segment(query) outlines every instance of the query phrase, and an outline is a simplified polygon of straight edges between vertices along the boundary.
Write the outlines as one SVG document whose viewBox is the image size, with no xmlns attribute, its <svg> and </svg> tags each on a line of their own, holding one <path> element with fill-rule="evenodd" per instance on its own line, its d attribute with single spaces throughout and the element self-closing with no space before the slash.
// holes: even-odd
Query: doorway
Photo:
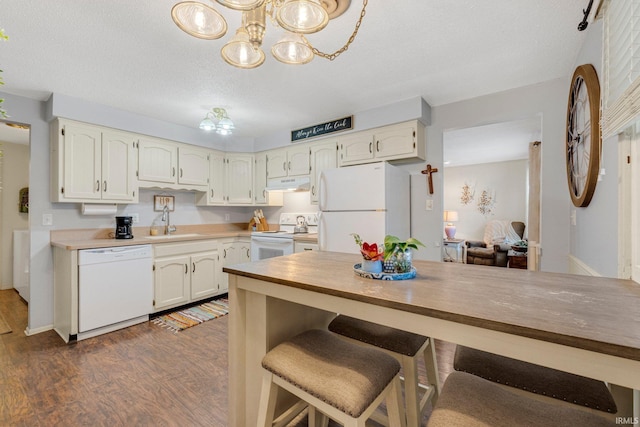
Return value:
<svg viewBox="0 0 640 427">
<path fill-rule="evenodd" d="M 15 288 L 23 300 L 29 301 L 29 195 L 30 133 L 29 126 L 2 120 L 0 124 L 0 290 Z"/>
<path fill-rule="evenodd" d="M 542 120 L 540 114 L 527 118 L 454 130 L 448 130 L 443 133 L 443 149 L 444 171 L 443 180 L 444 192 L 443 207 L 445 211 L 453 211 L 457 212 L 456 239 L 483 241 L 486 223 L 493 219 L 515 221 L 522 221 L 526 224 L 525 235 L 529 237 L 530 243 L 534 241 L 539 242 L 540 225 L 540 168 L 539 157 L 541 148 Z M 533 262 L 532 268 L 537 269 L 537 263 Z"/>
</svg>

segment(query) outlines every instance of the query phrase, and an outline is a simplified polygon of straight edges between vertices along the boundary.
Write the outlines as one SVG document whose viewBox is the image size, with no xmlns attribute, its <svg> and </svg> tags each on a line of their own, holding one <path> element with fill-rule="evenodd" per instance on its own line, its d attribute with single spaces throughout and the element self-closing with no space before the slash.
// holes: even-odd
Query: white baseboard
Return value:
<svg viewBox="0 0 640 427">
<path fill-rule="evenodd" d="M 601 277 L 601 275 L 582 261 L 573 255 L 569 255 L 568 260 L 569 258 L 569 273 L 574 274 L 590 276 Z"/>
<path fill-rule="evenodd" d="M 27 327 L 24 332 L 26 336 L 30 336 L 34 335 L 51 330 L 53 329 L 53 325 L 49 325 L 41 327 L 32 329 L 28 327 Z"/>
</svg>

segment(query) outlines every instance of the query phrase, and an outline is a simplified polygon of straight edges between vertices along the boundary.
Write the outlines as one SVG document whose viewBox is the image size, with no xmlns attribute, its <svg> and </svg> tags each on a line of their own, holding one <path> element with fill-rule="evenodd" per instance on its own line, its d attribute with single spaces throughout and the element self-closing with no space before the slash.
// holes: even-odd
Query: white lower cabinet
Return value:
<svg viewBox="0 0 640 427">
<path fill-rule="evenodd" d="M 294 240 L 294 253 L 304 252 L 309 251 L 318 251 L 319 247 L 317 243 L 301 242 L 295 242 Z"/>
<path fill-rule="evenodd" d="M 221 268 L 217 240 L 207 240 L 195 242 L 155 245 L 154 250 L 154 311 L 158 311 L 217 295 L 221 293 L 220 272 Z"/>
<path fill-rule="evenodd" d="M 241 263 L 250 262 L 250 240 L 236 240 L 232 241 L 225 241 L 221 244 L 222 260 L 222 267 Z M 228 292 L 228 274 L 223 272 L 221 280 L 221 288 L 224 292 Z"/>
</svg>

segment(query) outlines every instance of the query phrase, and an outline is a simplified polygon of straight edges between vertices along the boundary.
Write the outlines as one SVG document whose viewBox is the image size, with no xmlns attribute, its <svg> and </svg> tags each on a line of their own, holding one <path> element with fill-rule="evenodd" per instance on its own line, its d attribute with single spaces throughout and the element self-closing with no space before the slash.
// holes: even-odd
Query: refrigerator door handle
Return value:
<svg viewBox="0 0 640 427">
<path fill-rule="evenodd" d="M 325 209 L 326 197 L 326 184 L 325 186 L 326 180 L 324 171 L 322 171 L 319 178 L 318 185 L 318 194 L 319 192 L 318 202 L 319 210 L 322 211 Z M 320 217 L 318 217 L 318 220 L 320 220 Z"/>
<path fill-rule="evenodd" d="M 325 230 L 323 212 L 320 210 L 317 215 L 318 227 L 318 246 L 320 251 L 324 251 L 326 246 L 326 241 Z"/>
</svg>

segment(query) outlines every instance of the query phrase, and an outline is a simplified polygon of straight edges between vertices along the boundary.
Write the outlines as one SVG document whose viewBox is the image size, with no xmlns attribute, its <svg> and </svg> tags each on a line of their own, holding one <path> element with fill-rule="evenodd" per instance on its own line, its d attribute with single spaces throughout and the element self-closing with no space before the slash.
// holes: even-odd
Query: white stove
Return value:
<svg viewBox="0 0 640 427">
<path fill-rule="evenodd" d="M 254 231 L 251 235 L 251 260 L 253 261 L 292 254 L 294 250 L 293 236 L 297 234 L 317 233 L 317 226 L 318 222 L 317 213 L 281 213 L 279 220 L 280 231 Z M 307 233 L 296 233 L 296 227 L 303 223 L 307 225 Z"/>
</svg>

